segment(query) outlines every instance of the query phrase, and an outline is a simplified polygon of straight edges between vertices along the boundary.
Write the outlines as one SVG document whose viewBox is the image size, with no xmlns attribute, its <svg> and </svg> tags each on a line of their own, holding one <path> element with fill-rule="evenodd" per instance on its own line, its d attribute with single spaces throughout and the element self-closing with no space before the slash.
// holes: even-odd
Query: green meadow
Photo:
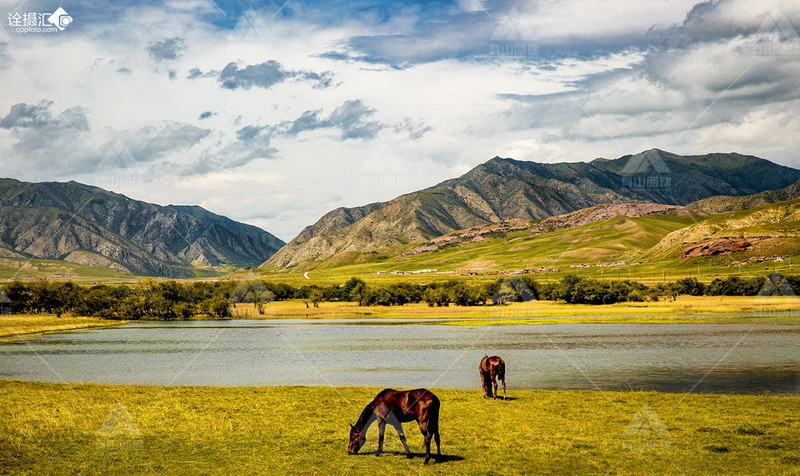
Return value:
<svg viewBox="0 0 800 476">
<path fill-rule="evenodd" d="M 349 456 L 346 452 L 348 426 L 379 389 L 311 387 L 165 387 L 53 384 L 0 381 L 0 472 L 23 474 L 450 474 L 783 474 L 800 474 L 800 397 L 671 394 L 650 392 L 555 391 L 515 391 L 511 385 L 508 401 L 482 399 L 479 390 L 433 390 L 442 400 L 441 427 L 443 457 L 437 464 L 422 465 L 422 437 L 412 422 L 405 425 L 413 458 L 391 453 L 399 449 L 398 436 L 388 429 L 383 457 L 374 456 L 376 429 L 372 427 L 361 455 Z"/>
<path fill-rule="evenodd" d="M 800 249 L 794 235 L 795 223 L 774 223 L 762 218 L 764 214 L 781 212 L 786 203 L 747 211 L 708 217 L 685 212 L 668 211 L 639 217 L 616 217 L 571 228 L 532 235 L 528 229 L 486 235 L 482 240 L 453 243 L 435 251 L 402 256 L 420 243 L 363 252 L 343 252 L 327 260 L 281 269 L 239 270 L 234 277 L 255 273 L 267 278 L 294 284 L 337 283 L 355 275 L 375 284 L 401 281 L 422 282 L 453 278 L 474 281 L 496 279 L 499 274 L 529 269 L 537 279 L 556 280 L 569 273 L 585 277 L 605 279 L 634 279 L 648 284 L 691 276 L 707 282 L 715 278 L 733 275 L 748 276 L 762 276 L 776 271 L 785 274 L 797 274 Z M 768 254 L 789 256 L 782 261 L 768 261 L 739 264 L 734 263 L 763 255 L 764 251 L 680 258 L 683 242 L 672 236 L 684 238 L 689 241 L 728 236 L 773 236 Z M 398 271 L 408 271 L 437 270 L 418 274 L 392 274 Z M 598 264 L 623 262 L 627 265 L 598 266 Z M 665 237 L 678 230 L 685 234 Z M 737 223 L 740 227 L 733 229 L 729 222 Z M 462 276 L 467 271 L 477 275 Z"/>
</svg>

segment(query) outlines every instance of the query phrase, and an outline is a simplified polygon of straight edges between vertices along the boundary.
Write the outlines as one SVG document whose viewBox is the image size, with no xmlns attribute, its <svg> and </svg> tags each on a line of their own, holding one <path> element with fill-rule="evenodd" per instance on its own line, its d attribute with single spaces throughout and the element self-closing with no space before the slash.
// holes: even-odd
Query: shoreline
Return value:
<svg viewBox="0 0 800 476">
<path fill-rule="evenodd" d="M 204 385 L 185 384 L 166 385 L 127 383 L 123 384 L 108 383 L 54 381 L 42 381 L 8 378 L 0 376 L 0 386 L 18 384 L 22 385 L 63 386 L 73 389 L 79 387 L 103 387 L 134 390 L 149 389 L 159 389 L 163 391 L 170 389 L 237 391 L 253 390 L 268 391 L 330 389 L 359 391 L 364 390 L 372 390 L 376 392 L 390 387 L 350 385 Z M 800 391 L 795 394 L 782 394 L 765 391 L 758 393 L 710 393 L 678 391 L 674 392 L 652 389 L 607 390 L 596 388 L 572 389 L 536 388 L 513 388 L 513 392 L 530 393 L 583 393 L 607 395 L 616 394 L 645 394 L 675 396 L 688 396 L 722 398 L 729 397 L 737 398 L 741 397 L 752 398 L 779 398 L 796 399 L 800 405 Z M 482 391 L 477 385 L 473 388 L 429 387 L 433 391 L 441 391 L 474 393 L 480 397 Z M 391 388 L 400 390 L 412 388 L 410 387 L 396 386 Z M 517 400 L 511 394 L 511 387 L 509 387 L 509 401 Z"/>
<path fill-rule="evenodd" d="M 668 312 L 661 307 L 607 305 L 590 308 L 554 303 L 535 309 L 523 303 L 517 303 L 499 308 L 469 307 L 430 308 L 417 305 L 408 305 L 401 307 L 359 308 L 348 303 L 335 303 L 331 306 L 322 305 L 313 312 L 303 313 L 296 303 L 279 302 L 283 306 L 261 314 L 246 312 L 242 315 L 219 319 L 202 316 L 189 319 L 168 320 L 156 319 L 136 319 L 122 320 L 87 317 L 57 317 L 45 314 L 24 314 L 0 315 L 0 341 L 17 338 L 37 336 L 76 330 L 109 328 L 127 324 L 161 322 L 177 323 L 188 322 L 221 322 L 247 320 L 256 322 L 268 320 L 287 321 L 313 321 L 313 325 L 334 321 L 338 324 L 353 325 L 426 325 L 495 326 L 573 324 L 723 324 L 800 325 L 800 314 L 793 309 L 776 313 L 739 312 L 716 309 L 713 313 L 684 313 Z"/>
<path fill-rule="evenodd" d="M 75 317 L 63 317 L 59 318 L 51 314 L 5 314 L 0 316 L 0 341 L 11 339 L 49 334 L 76 330 L 114 327 L 131 322 L 130 320 L 115 320 L 81 316 Z"/>
</svg>

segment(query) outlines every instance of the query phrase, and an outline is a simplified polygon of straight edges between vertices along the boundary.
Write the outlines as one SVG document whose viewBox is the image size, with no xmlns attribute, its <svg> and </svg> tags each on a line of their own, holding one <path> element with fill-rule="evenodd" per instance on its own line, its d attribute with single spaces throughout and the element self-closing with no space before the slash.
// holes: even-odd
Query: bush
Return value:
<svg viewBox="0 0 800 476">
<path fill-rule="evenodd" d="M 714 279 L 705 289 L 705 295 L 714 296 L 756 296 L 764 284 L 766 278 L 742 278 L 735 275 L 730 277 Z"/>
<path fill-rule="evenodd" d="M 688 278 L 683 278 L 676 281 L 673 288 L 676 293 L 684 295 L 699 296 L 703 295 L 705 290 L 705 285 L 696 278 L 692 277 L 686 277 Z"/>
</svg>

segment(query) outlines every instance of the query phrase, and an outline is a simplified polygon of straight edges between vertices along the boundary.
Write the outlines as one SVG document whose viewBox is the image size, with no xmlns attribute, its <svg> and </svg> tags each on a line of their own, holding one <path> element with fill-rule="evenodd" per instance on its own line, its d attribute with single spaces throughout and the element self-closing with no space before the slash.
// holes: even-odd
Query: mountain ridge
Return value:
<svg viewBox="0 0 800 476">
<path fill-rule="evenodd" d="M 97 187 L 76 182 L 24 182 L 3 177 L 0 181 L 0 246 L 28 257 L 66 260 L 80 264 L 96 262 L 135 274 L 171 277 L 190 277 L 195 275 L 195 268 L 215 268 L 227 266 L 255 266 L 283 245 L 282 241 L 265 231 L 253 226 L 239 223 L 196 206 L 158 205 L 140 201 Z"/>
<path fill-rule="evenodd" d="M 401 195 L 392 200 L 351 208 L 337 208 L 307 227 L 294 239 L 262 264 L 261 268 L 281 268 L 294 266 L 302 262 L 323 260 L 342 252 L 374 249 L 422 241 L 462 229 L 514 219 L 537 220 L 603 204 L 654 203 L 680 206 L 715 195 L 745 195 L 783 187 L 800 180 L 800 171 L 753 156 L 735 153 L 682 156 L 657 149 L 612 159 L 596 159 L 589 162 L 566 162 L 549 164 L 495 157 L 475 167 L 463 175 L 418 191 Z"/>
</svg>

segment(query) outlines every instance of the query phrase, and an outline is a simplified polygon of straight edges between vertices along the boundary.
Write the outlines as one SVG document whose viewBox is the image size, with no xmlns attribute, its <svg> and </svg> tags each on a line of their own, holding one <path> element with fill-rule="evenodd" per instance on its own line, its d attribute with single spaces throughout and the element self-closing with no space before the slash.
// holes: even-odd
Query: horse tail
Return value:
<svg viewBox="0 0 800 476">
<path fill-rule="evenodd" d="M 497 370 L 497 377 L 501 380 L 505 381 L 505 362 L 501 359 L 498 365 Z"/>
<path fill-rule="evenodd" d="M 439 432 L 439 423 L 440 401 L 435 395 L 431 395 L 433 396 L 428 412 L 429 419 L 428 422 L 428 430 L 431 435 L 435 434 Z"/>
</svg>

